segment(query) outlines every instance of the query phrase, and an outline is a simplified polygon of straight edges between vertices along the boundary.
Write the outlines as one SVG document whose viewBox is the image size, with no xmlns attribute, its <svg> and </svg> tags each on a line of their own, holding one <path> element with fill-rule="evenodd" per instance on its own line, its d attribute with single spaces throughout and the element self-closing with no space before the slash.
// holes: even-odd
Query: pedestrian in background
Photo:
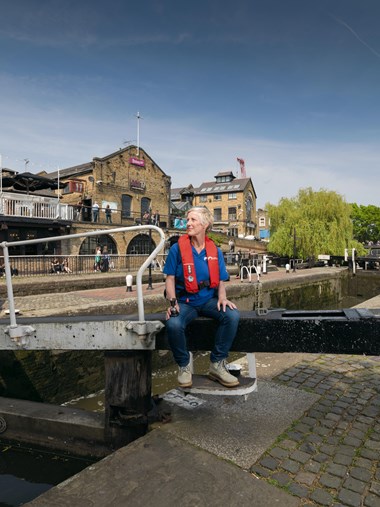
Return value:
<svg viewBox="0 0 380 507">
<path fill-rule="evenodd" d="M 105 209 L 106 223 L 108 223 L 112 224 L 112 211 L 109 204 L 108 203 Z"/>
<path fill-rule="evenodd" d="M 99 218 L 99 204 L 95 201 L 93 204 L 92 208 L 93 216 L 93 222 L 98 222 Z"/>
</svg>

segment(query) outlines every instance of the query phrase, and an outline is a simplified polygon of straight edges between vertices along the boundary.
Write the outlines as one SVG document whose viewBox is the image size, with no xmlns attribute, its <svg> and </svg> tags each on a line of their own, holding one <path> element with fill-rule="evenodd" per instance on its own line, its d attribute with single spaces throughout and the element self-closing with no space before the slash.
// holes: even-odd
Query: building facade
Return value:
<svg viewBox="0 0 380 507">
<path fill-rule="evenodd" d="M 130 146 L 101 158 L 95 157 L 91 162 L 48 174 L 49 178 L 58 179 L 66 184 L 61 193 L 61 203 L 72 205 L 74 212 L 74 219 L 71 226 L 71 233 L 79 233 L 94 230 L 150 224 L 154 224 L 164 228 L 168 227 L 170 216 L 170 192 L 171 180 L 144 150 L 135 146 Z M 65 247 L 65 253 L 76 254 L 92 254 L 98 246 L 106 246 L 110 254 L 148 254 L 156 243 L 156 233 L 130 231 L 95 237 L 72 239 Z"/>
<path fill-rule="evenodd" d="M 195 189 L 194 196 L 194 205 L 206 206 L 213 213 L 214 219 L 214 229 L 234 237 L 245 237 L 252 238 L 257 234 L 256 213 L 256 206 L 257 196 L 250 178 L 236 178 L 232 172 L 220 172 L 215 177 L 215 181 L 202 183 L 199 188 Z"/>
</svg>

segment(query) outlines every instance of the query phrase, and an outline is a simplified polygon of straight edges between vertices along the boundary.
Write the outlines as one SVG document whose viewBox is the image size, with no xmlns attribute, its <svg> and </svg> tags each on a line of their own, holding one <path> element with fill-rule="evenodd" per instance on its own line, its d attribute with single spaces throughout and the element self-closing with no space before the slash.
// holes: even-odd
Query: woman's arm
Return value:
<svg viewBox="0 0 380 507">
<path fill-rule="evenodd" d="M 176 301 L 175 307 L 178 313 L 180 311 L 178 303 L 176 299 L 175 282 L 175 276 L 173 275 L 167 275 L 165 284 L 166 294 L 166 299 L 170 300 L 175 299 Z M 171 316 L 171 306 L 170 306 L 167 311 L 166 316 L 166 320 L 168 320 Z"/>
</svg>

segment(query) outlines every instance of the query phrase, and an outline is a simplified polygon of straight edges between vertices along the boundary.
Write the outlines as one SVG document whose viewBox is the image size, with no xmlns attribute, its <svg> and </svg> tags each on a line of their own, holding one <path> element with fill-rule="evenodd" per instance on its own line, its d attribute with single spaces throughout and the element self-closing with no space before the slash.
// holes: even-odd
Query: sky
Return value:
<svg viewBox="0 0 380 507">
<path fill-rule="evenodd" d="M 239 177 L 238 157 L 244 159 L 247 176 L 251 177 L 257 196 L 257 207 L 278 203 L 282 197 L 295 197 L 300 188 L 336 190 L 348 202 L 379 206 L 380 170 L 380 0 L 195 0 L 191 2 L 180 0 L 12 0 L 0 0 L 0 153 L 3 167 L 36 173 L 43 170 L 50 172 L 91 161 L 95 157 L 103 157 L 137 142 L 172 180 L 172 188 L 212 181 L 218 172 L 231 171 Z"/>
</svg>

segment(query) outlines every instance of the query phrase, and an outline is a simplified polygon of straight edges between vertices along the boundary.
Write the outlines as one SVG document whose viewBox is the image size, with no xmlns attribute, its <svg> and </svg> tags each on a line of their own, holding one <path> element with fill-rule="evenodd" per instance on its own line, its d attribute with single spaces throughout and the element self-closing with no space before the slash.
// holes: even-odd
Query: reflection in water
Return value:
<svg viewBox="0 0 380 507">
<path fill-rule="evenodd" d="M 0 444 L 0 507 L 16 507 L 30 501 L 46 491 L 53 486 L 58 484 L 82 470 L 95 461 L 91 460 L 64 456 L 52 452 L 32 450 L 22 446 Z"/>
</svg>

